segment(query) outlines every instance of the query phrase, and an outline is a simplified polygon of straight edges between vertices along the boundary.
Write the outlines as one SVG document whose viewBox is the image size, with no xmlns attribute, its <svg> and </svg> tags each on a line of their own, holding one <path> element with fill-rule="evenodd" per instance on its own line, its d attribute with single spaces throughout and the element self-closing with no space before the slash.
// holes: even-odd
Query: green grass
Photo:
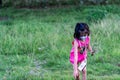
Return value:
<svg viewBox="0 0 120 80">
<path fill-rule="evenodd" d="M 96 51 L 95 57 L 91 57 L 89 53 L 88 55 L 87 76 L 87 80 L 120 80 L 120 56 L 119 58 L 120 52 L 120 44 L 119 46 L 120 40 L 120 33 L 119 35 L 120 27 L 119 29 L 120 23 L 120 11 L 119 6 L 113 5 L 109 5 L 105 6 L 89 6 L 73 7 L 67 8 L 41 9 L 43 10 L 37 9 L 22 9 L 6 8 L 0 9 L 0 17 L 4 17 L 4 18 L 0 23 L 0 80 L 73 80 L 72 71 L 72 66 L 69 61 L 69 54 L 71 47 L 71 43 L 73 39 L 73 35 L 75 24 L 78 22 L 85 22 L 89 24 L 91 32 L 91 44 Z"/>
</svg>

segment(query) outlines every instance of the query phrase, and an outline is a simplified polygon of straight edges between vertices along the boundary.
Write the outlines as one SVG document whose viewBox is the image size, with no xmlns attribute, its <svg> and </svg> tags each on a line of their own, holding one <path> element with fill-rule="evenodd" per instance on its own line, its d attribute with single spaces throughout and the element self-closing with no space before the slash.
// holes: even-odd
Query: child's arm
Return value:
<svg viewBox="0 0 120 80">
<path fill-rule="evenodd" d="M 94 52 L 89 42 L 88 46 L 88 50 L 92 53 L 91 54 L 93 57 L 95 50 Z"/>
<path fill-rule="evenodd" d="M 77 65 L 78 55 L 78 43 L 75 39 L 74 42 L 74 66 L 73 64 L 74 68 L 74 77 L 78 76 L 78 69 Z"/>
</svg>

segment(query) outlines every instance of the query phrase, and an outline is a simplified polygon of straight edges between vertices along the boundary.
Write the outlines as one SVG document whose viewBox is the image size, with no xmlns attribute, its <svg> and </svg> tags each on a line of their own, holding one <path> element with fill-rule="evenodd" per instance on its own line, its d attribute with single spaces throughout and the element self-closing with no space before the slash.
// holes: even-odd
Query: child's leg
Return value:
<svg viewBox="0 0 120 80">
<path fill-rule="evenodd" d="M 86 80 L 86 76 L 87 72 L 86 71 L 86 66 L 82 71 L 82 80 Z"/>
</svg>

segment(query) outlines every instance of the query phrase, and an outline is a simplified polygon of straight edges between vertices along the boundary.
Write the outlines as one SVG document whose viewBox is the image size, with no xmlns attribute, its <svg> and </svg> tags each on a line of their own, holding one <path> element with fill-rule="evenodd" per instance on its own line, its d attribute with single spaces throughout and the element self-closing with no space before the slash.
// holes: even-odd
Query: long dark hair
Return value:
<svg viewBox="0 0 120 80">
<path fill-rule="evenodd" d="M 89 37 L 90 33 L 89 26 L 85 23 L 77 23 L 75 27 L 74 36 L 74 38 L 80 39 L 80 33 L 84 31 L 86 31 L 86 33 Z"/>
</svg>

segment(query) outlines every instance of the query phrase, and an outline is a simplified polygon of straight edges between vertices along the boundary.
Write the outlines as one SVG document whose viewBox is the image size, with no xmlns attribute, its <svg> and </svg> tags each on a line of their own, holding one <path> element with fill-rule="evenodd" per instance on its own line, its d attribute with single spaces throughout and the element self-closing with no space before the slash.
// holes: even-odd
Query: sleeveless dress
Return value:
<svg viewBox="0 0 120 80">
<path fill-rule="evenodd" d="M 77 63 L 80 63 L 87 58 L 87 50 L 86 50 L 88 45 L 90 41 L 90 37 L 88 35 L 84 42 L 77 39 L 74 39 L 73 43 L 72 41 L 72 48 L 70 52 L 70 56 L 69 59 L 72 64 L 74 64 L 74 41 L 76 40 L 78 43 L 78 49 L 81 49 L 83 49 L 79 51 L 79 50 L 78 51 L 78 58 Z"/>
</svg>

